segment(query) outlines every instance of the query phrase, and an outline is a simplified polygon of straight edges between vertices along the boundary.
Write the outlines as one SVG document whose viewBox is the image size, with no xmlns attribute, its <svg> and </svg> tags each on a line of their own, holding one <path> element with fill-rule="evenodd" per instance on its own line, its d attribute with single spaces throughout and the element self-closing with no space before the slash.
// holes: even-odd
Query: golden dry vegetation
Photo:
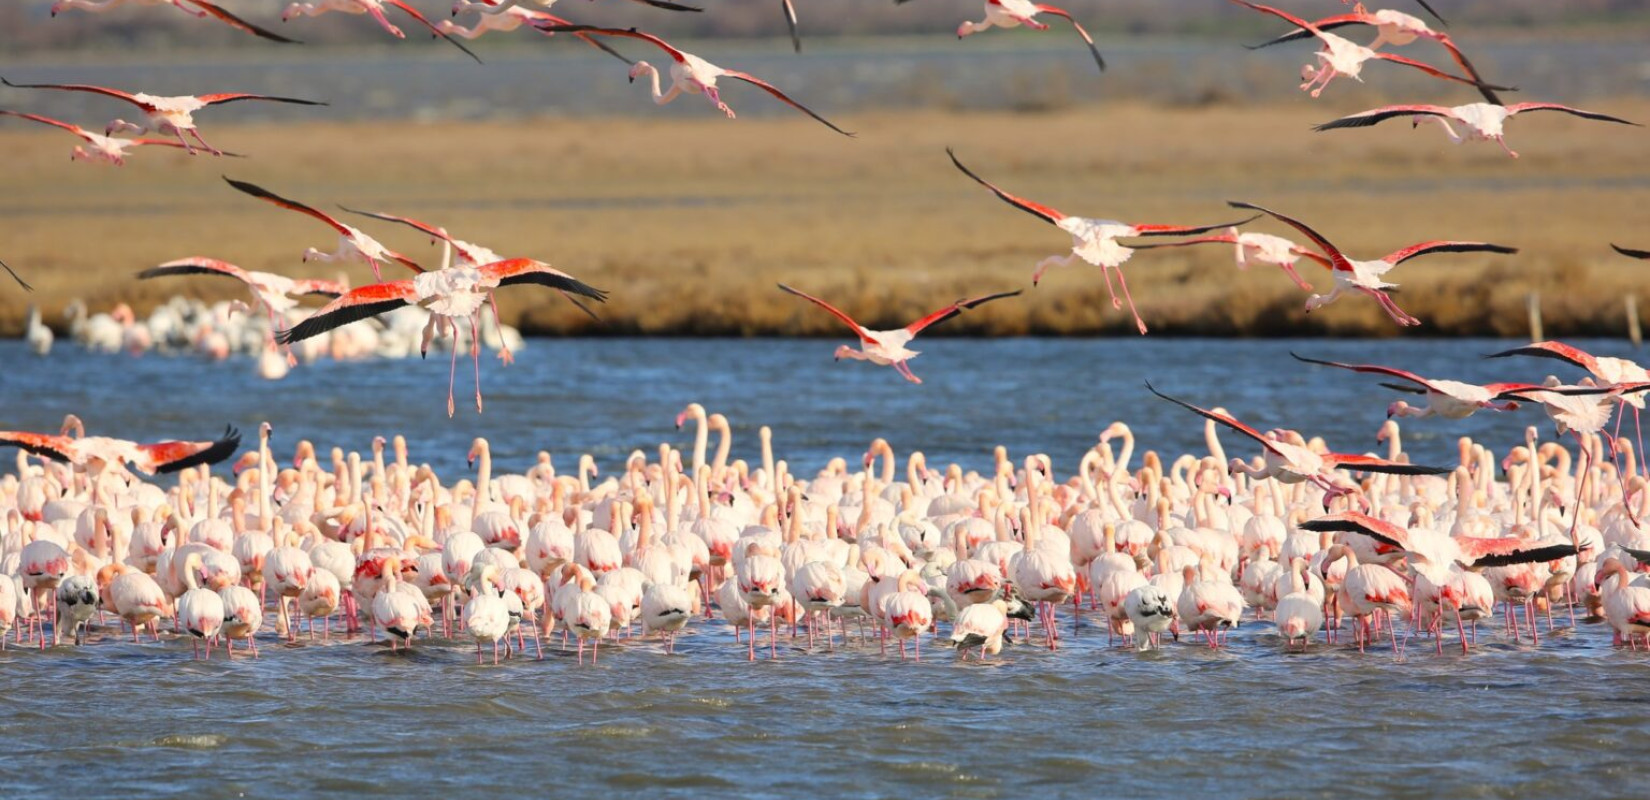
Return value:
<svg viewBox="0 0 1650 800">
<path fill-rule="evenodd" d="M 548 118 L 485 122 L 296 124 L 207 129 L 215 144 L 254 157 L 213 159 L 150 148 L 121 168 L 68 162 L 74 138 L 60 131 L 7 124 L 0 133 L 7 164 L 0 214 L 0 255 L 36 285 L 36 294 L 0 290 L 0 332 L 18 333 L 27 304 L 38 301 L 53 323 L 69 299 L 83 296 L 95 310 L 124 300 L 143 308 L 177 292 L 215 298 L 242 296 L 235 284 L 208 278 L 137 282 L 134 272 L 165 260 L 199 254 L 296 276 L 333 276 L 338 266 L 298 261 L 308 245 L 331 251 L 335 237 L 319 223 L 237 193 L 218 178 L 223 173 L 331 211 L 338 203 L 421 218 L 503 253 L 544 259 L 613 293 L 597 326 L 554 294 L 528 287 L 500 293 L 505 319 L 533 333 L 840 334 L 833 319 L 773 287 L 780 280 L 830 299 L 871 326 L 891 326 L 964 295 L 1024 287 L 1026 295 L 966 315 L 947 326 L 952 333 L 1089 334 L 1133 332 L 1127 312 L 1112 309 L 1097 269 L 1056 268 L 1034 289 L 1028 279 L 1038 259 L 1069 250 L 1067 235 L 998 201 L 948 164 L 948 144 L 972 169 L 1009 190 L 1075 214 L 1137 222 L 1204 224 L 1243 218 L 1223 201 L 1246 199 L 1301 217 L 1357 257 L 1371 258 L 1432 237 L 1483 240 L 1522 247 L 1518 256 L 1443 255 L 1395 268 L 1400 304 L 1424 321 L 1420 335 L 1524 334 L 1526 293 L 1541 291 L 1549 335 L 1621 332 L 1623 296 L 1640 291 L 1648 264 L 1616 256 L 1609 241 L 1650 248 L 1650 165 L 1646 130 L 1544 114 L 1511 121 L 1515 161 L 1488 142 L 1451 146 L 1439 130 L 1394 120 L 1372 129 L 1312 133 L 1310 126 L 1362 107 L 1303 101 L 1275 107 L 1170 108 L 1123 104 L 1038 114 L 926 111 L 865 113 L 836 120 L 860 135 L 846 140 L 803 118 L 582 119 Z M 1154 333 L 1389 335 L 1397 330 L 1367 297 L 1350 296 L 1307 318 L 1304 295 L 1271 267 L 1238 272 L 1227 246 L 1137 252 L 1125 268 L 1137 305 Z M 411 229 L 355 220 L 391 246 L 433 264 L 439 252 Z M 1634 99 L 1587 105 L 1631 119 L 1650 120 L 1650 101 Z M 346 268 L 355 284 L 372 279 L 365 265 Z M 1327 291 L 1328 275 L 1314 267 L 1307 278 Z M 1298 238 L 1276 223 L 1260 221 L 1261 229 Z"/>
</svg>

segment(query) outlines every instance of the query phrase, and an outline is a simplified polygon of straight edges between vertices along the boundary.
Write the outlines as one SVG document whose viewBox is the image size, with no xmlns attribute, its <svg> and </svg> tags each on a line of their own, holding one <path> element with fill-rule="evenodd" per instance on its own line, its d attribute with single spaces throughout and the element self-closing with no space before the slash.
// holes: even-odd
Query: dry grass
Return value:
<svg viewBox="0 0 1650 800">
<path fill-rule="evenodd" d="M 212 159 L 143 151 L 124 169 L 67 163 L 72 138 L 61 132 L 7 125 L 0 138 L 8 162 L 0 254 L 39 287 L 35 295 L 0 290 L 0 332 L 19 332 L 26 304 L 39 301 L 52 320 L 71 297 L 83 296 L 97 309 L 123 300 L 142 307 L 176 292 L 235 297 L 235 286 L 209 280 L 138 283 L 132 273 L 173 257 L 211 254 L 253 269 L 330 276 L 336 267 L 297 261 L 306 245 L 331 249 L 332 236 L 319 224 L 236 193 L 217 177 L 227 173 L 326 209 L 340 203 L 421 217 L 498 251 L 542 258 L 613 292 L 599 328 L 553 295 L 528 289 L 501 293 L 506 318 L 535 333 L 839 334 L 832 319 L 772 288 L 780 280 L 827 297 L 869 324 L 892 325 L 963 295 L 1025 286 L 1026 296 L 967 315 L 948 326 L 952 333 L 1041 334 L 1123 333 L 1132 330 L 1126 313 L 1112 310 L 1095 270 L 1053 270 L 1035 290 L 1028 285 L 1031 265 L 1068 247 L 1066 235 L 997 201 L 948 165 L 944 147 L 1005 188 L 1073 213 L 1139 222 L 1211 223 L 1239 217 L 1222 201 L 1247 199 L 1302 217 L 1355 255 L 1372 257 L 1427 238 L 1481 239 L 1520 246 L 1517 257 L 1442 256 L 1399 267 L 1400 304 L 1425 321 L 1422 335 L 1522 334 L 1526 292 L 1542 291 L 1549 334 L 1618 332 L 1622 296 L 1640 290 L 1643 265 L 1612 254 L 1608 241 L 1649 247 L 1650 170 L 1644 130 L 1544 115 L 1512 122 L 1517 162 L 1485 143 L 1451 147 L 1437 130 L 1390 122 L 1375 129 L 1312 133 L 1309 126 L 1356 108 L 1304 101 L 1274 108 L 1109 106 L 1042 114 L 914 112 L 869 114 L 839 121 L 861 135 L 845 140 L 804 119 L 530 119 L 511 122 L 410 124 L 348 123 L 212 129 L 213 141 L 256 158 Z M 1237 272 L 1225 247 L 1139 252 L 1126 268 L 1146 323 L 1159 333 L 1387 335 L 1395 329 L 1367 298 L 1350 297 L 1307 319 L 1301 293 L 1271 269 Z M 370 222 L 363 227 L 409 255 L 434 261 L 437 252 L 412 231 Z M 1629 118 L 1650 120 L 1650 101 L 1591 104 Z M 353 282 L 371 280 L 365 266 L 349 267 Z"/>
</svg>

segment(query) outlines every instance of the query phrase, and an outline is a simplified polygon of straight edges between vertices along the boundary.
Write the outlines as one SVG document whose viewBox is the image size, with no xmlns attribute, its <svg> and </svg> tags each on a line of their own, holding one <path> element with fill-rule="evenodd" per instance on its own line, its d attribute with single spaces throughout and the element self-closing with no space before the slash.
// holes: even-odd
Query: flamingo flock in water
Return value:
<svg viewBox="0 0 1650 800">
<path fill-rule="evenodd" d="M 374 439 L 369 455 L 300 442 L 287 465 L 276 461 L 267 422 L 249 453 L 232 426 L 216 439 L 143 443 L 87 434 L 72 414 L 58 432 L 0 431 L 0 446 L 17 448 L 15 467 L 0 482 L 0 645 L 101 646 L 115 635 L 191 641 L 195 656 L 338 637 L 386 642 L 391 650 L 473 648 L 478 664 L 562 647 L 597 664 L 602 646 L 655 640 L 672 657 L 679 639 L 722 629 L 751 660 L 846 649 L 921 659 L 924 640 L 982 660 L 1025 645 L 1055 649 L 1088 627 L 1115 645 L 1143 651 L 1170 647 L 1165 638 L 1219 649 L 1241 625 L 1274 629 L 1273 644 L 1303 650 L 1349 639 L 1361 651 L 1385 639 L 1396 654 L 1418 639 L 1471 652 L 1481 624 L 1502 617 L 1505 637 L 1534 646 L 1564 618 L 1605 622 L 1618 646 L 1650 648 L 1650 469 L 1643 444 L 1620 436 L 1621 409 L 1642 410 L 1650 372 L 1624 359 L 1598 358 L 1558 341 L 1495 353 L 1553 358 L 1589 373 L 1578 381 L 1465 383 L 1381 365 L 1297 360 L 1397 380 L 1386 387 L 1426 396 L 1424 407 L 1394 401 L 1378 434 L 1386 454 L 1340 453 L 1294 429 L 1258 430 L 1229 413 L 1146 387 L 1154 396 L 1204 419 L 1206 452 L 1144 455 L 1136 466 L 1132 430 L 1114 422 L 1064 478 L 1044 453 L 1015 460 L 999 446 L 989 470 L 930 469 L 922 452 L 909 452 L 902 481 L 891 442 L 877 438 L 858 459 L 834 458 L 811 475 L 793 474 L 762 427 L 760 464 L 732 461 L 728 419 L 691 403 L 675 421 L 696 424 L 693 448 L 636 452 L 602 482 L 592 455 L 560 475 L 546 451 L 525 472 L 495 475 L 488 441 L 472 442 L 473 480 L 414 466 L 405 439 Z M 249 271 L 215 257 L 191 256 L 142 270 L 141 279 L 216 274 L 244 282 L 271 324 L 254 338 L 278 362 L 299 363 L 292 347 L 411 306 L 421 355 L 445 331 L 454 341 L 447 412 L 451 417 L 459 335 L 467 327 L 481 409 L 479 345 L 495 289 L 528 282 L 556 290 L 585 310 L 608 294 L 539 259 L 502 256 L 406 216 L 344 210 L 421 230 L 444 247 L 442 265 L 431 270 L 334 216 L 246 182 L 225 178 L 235 190 L 320 220 L 340 235 L 336 252 L 306 251 L 305 260 L 364 260 L 378 281 L 364 286 Z M 1400 327 L 1421 324 L 1395 304 L 1384 276 L 1403 261 L 1432 253 L 1517 253 L 1510 245 L 1432 239 L 1372 261 L 1354 261 L 1304 222 L 1249 202 L 1229 202 L 1257 216 L 1207 225 L 1139 224 L 1075 217 L 998 189 L 949 153 L 953 166 L 1007 203 L 1071 234 L 1072 253 L 1040 261 L 1031 278 L 1079 259 L 1101 269 L 1115 308 L 1127 305 L 1141 334 L 1147 333 L 1120 269 L 1135 251 L 1209 243 L 1233 245 L 1239 263 L 1272 263 L 1310 292 L 1294 265 L 1303 257 L 1330 270 L 1335 289 L 1305 301 L 1308 312 L 1353 291 L 1371 296 Z M 1368 126 L 1397 117 L 1441 125 L 1452 140 L 1502 140 L 1506 119 L 1539 110 L 1634 126 L 1626 119 L 1542 101 L 1505 105 L 1452 38 L 1408 13 L 1363 8 L 1315 21 L 1247 0 L 1230 1 L 1294 26 L 1262 47 L 1314 38 L 1322 48 L 1300 74 L 1313 98 L 1340 75 L 1358 81 L 1369 60 L 1398 63 L 1477 90 L 1486 101 L 1456 106 L 1397 104 L 1327 122 L 1319 130 Z M 512 0 L 459 0 L 452 10 L 480 15 L 474 27 L 432 22 L 402 0 L 320 0 L 287 5 L 281 20 L 337 12 L 369 16 L 398 39 L 388 6 L 475 58 L 458 39 L 527 26 L 545 35 L 567 33 L 628 61 L 602 40 L 640 40 L 671 57 L 669 90 L 648 61 L 632 62 L 629 78 L 647 77 L 656 104 L 698 93 L 732 119 L 717 79 L 743 80 L 842 135 L 853 136 L 762 78 L 717 66 L 642 30 L 578 24 Z M 83 139 L 73 158 L 121 165 L 132 147 L 151 144 L 228 157 L 199 136 L 192 113 L 239 99 L 321 106 L 323 101 L 244 93 L 160 96 L 88 85 L 2 82 L 8 87 L 96 93 L 138 106 L 144 122 L 111 121 L 103 133 L 19 110 L 0 113 L 64 129 Z M 1501 456 L 1463 437 L 1456 464 L 1414 465 L 1402 448 L 1398 418 L 1462 418 L 1481 411 L 1510 412 L 1538 405 L 1575 447 L 1527 438 Z M 914 385 L 909 342 L 924 329 L 1021 290 L 960 299 L 898 330 L 870 330 L 822 299 L 780 284 L 846 323 L 861 342 L 835 355 L 890 366 Z M 1014 0 L 986 0 L 984 21 L 961 23 L 958 39 L 993 27 L 1048 28 L 1040 13 L 1070 21 L 1103 73 L 1107 66 L 1089 33 L 1062 8 Z M 278 42 L 295 43 L 202 0 L 59 0 L 51 13 L 162 4 Z M 120 349 L 145 350 L 157 336 L 127 308 L 89 320 L 80 307 L 73 332 Z M 1423 39 L 1439 43 L 1465 76 L 1384 51 Z M 1265 217 L 1297 231 L 1311 246 L 1240 227 Z M 33 311 L 27 338 L 38 354 L 50 350 L 52 335 Z M 1227 457 L 1220 430 L 1245 436 L 1248 457 Z M 1378 31 L 1367 47 L 1331 32 L 1359 25 Z M 384 262 L 408 268 L 412 278 L 384 281 Z M 303 294 L 332 298 L 318 311 L 299 310 Z M 1118 240 L 1163 236 L 1194 238 L 1136 246 Z M 116 132 L 153 132 L 176 139 L 114 139 Z M 226 318 L 252 309 L 238 300 L 212 312 Z M 702 11 L 665 0 L 638 0 L 663 10 Z M 797 51 L 796 8 L 782 5 Z M 1612 245 L 1624 256 L 1650 259 L 1650 252 Z M 227 480 L 210 467 L 233 461 Z"/>
</svg>

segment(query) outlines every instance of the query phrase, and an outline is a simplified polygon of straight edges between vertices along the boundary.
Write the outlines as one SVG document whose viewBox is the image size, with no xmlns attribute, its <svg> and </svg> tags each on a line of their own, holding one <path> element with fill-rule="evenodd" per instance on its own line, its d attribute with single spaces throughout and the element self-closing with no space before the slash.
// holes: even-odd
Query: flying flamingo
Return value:
<svg viewBox="0 0 1650 800">
<path fill-rule="evenodd" d="M 442 32 L 473 40 L 490 31 L 505 32 L 513 31 L 525 24 L 536 29 L 552 25 L 573 25 L 572 21 L 546 13 L 513 5 L 502 12 L 482 12 L 473 26 L 466 28 L 449 20 L 441 20 L 436 25 Z M 586 34 L 576 34 L 577 38 L 629 64 L 633 62 L 603 42 Z M 554 34 L 544 32 L 547 37 Z"/>
<path fill-rule="evenodd" d="M 445 33 L 415 8 L 400 0 L 316 0 L 312 2 L 293 2 L 282 13 L 283 23 L 298 15 L 314 17 L 330 12 L 338 12 L 350 14 L 370 14 L 388 33 L 397 38 L 405 38 L 405 34 L 387 19 L 384 6 L 389 5 L 398 8 L 434 34 L 451 44 L 480 64 L 482 60 L 460 42 Z"/>
<path fill-rule="evenodd" d="M 1611 247 L 1620 254 L 1632 258 L 1644 260 L 1650 260 L 1650 250 L 1640 250 L 1625 248 L 1618 245 L 1612 244 Z"/>
<path fill-rule="evenodd" d="M 1504 126 L 1507 120 L 1519 113 L 1531 111 L 1556 111 L 1588 119 L 1642 127 L 1640 124 L 1612 116 L 1573 108 L 1559 104 L 1530 102 L 1505 106 L 1487 103 L 1473 103 L 1454 107 L 1420 104 L 1386 106 L 1347 116 L 1314 127 L 1317 131 L 1372 126 L 1393 117 L 1412 116 L 1412 127 L 1418 127 L 1423 120 L 1433 120 L 1443 128 L 1452 143 L 1459 144 L 1465 141 L 1496 141 L 1512 159 L 1519 155 L 1504 142 Z M 1450 123 L 1451 119 L 1463 127 L 1459 135 Z"/>
<path fill-rule="evenodd" d="M 209 106 L 245 100 L 251 100 L 325 107 L 325 102 L 250 93 L 223 93 L 200 95 L 160 96 L 143 93 L 132 94 L 121 90 L 82 84 L 15 84 L 1 77 L 0 83 L 13 88 L 32 88 L 94 93 L 122 100 L 135 105 L 145 113 L 145 124 L 136 124 L 117 118 L 106 127 L 105 136 L 120 132 L 142 134 L 151 130 L 176 137 L 188 153 L 195 154 L 197 149 L 184 137 L 186 132 L 208 152 L 214 155 L 224 155 L 221 151 L 210 145 L 201 137 L 192 118 L 193 113 Z"/>
<path fill-rule="evenodd" d="M 1319 32 L 1357 25 L 1365 25 L 1377 28 L 1377 36 L 1367 47 L 1374 51 L 1387 44 L 1397 47 L 1406 46 L 1422 38 L 1436 41 L 1450 53 L 1452 58 L 1472 80 L 1483 81 L 1481 76 L 1448 34 L 1432 30 L 1423 20 L 1402 12 L 1386 9 L 1371 12 L 1359 5 L 1351 13 L 1324 18 L 1311 23 Z M 1304 28 L 1298 29 L 1248 49 L 1255 50 L 1286 42 L 1311 38 L 1316 34 Z M 1487 102 L 1500 105 L 1502 100 L 1488 87 L 1480 85 L 1479 89 Z"/>
<path fill-rule="evenodd" d="M 1491 85 L 1469 78 L 1458 77 L 1421 62 L 1391 53 L 1381 53 L 1319 28 L 1311 22 L 1275 8 L 1242 0 L 1229 0 L 1234 3 L 1258 11 L 1275 15 L 1309 32 L 1323 42 L 1324 48 L 1317 53 L 1318 67 L 1307 65 L 1302 68 L 1302 77 L 1307 81 L 1300 87 L 1316 99 L 1336 75 L 1343 75 L 1361 82 L 1360 74 L 1364 64 L 1372 59 L 1384 60 L 1413 67 L 1436 77 L 1490 90 L 1515 91 L 1514 87 Z"/>
<path fill-rule="evenodd" d="M 847 345 L 838 346 L 834 356 L 837 360 L 845 358 L 867 361 L 880 365 L 892 366 L 911 383 L 922 384 L 921 380 L 910 371 L 907 362 L 921 353 L 906 348 L 913 338 L 927 328 L 991 301 L 1019 295 L 1021 291 L 997 293 L 959 301 L 929 314 L 902 328 L 883 331 L 873 331 L 862 326 L 845 313 L 824 301 L 780 283 L 780 289 L 816 304 L 847 324 L 860 338 L 860 350 Z"/>
<path fill-rule="evenodd" d="M 1374 298 L 1395 322 L 1401 325 L 1419 325 L 1420 321 L 1399 308 L 1385 290 L 1398 286 L 1381 279 L 1390 269 L 1412 258 L 1443 252 L 1484 252 L 1510 254 L 1518 252 L 1516 248 L 1480 242 L 1433 240 L 1405 247 L 1377 260 L 1357 261 L 1349 259 L 1329 241 L 1300 221 L 1256 205 L 1244 202 L 1228 202 L 1231 207 L 1260 211 L 1298 230 L 1319 247 L 1331 262 L 1335 288 L 1327 295 L 1314 295 L 1307 300 L 1304 310 L 1308 313 L 1332 302 L 1347 291 L 1360 291 Z"/>
<path fill-rule="evenodd" d="M 327 262 L 356 259 L 364 261 L 372 266 L 376 278 L 381 281 L 380 261 L 392 260 L 418 273 L 423 273 L 424 269 L 413 260 L 389 249 L 375 239 L 325 213 L 303 204 L 276 195 L 256 185 L 224 177 L 226 181 L 237 190 L 287 209 L 305 214 L 320 220 L 337 231 L 340 237 L 337 250 L 329 255 L 312 248 L 305 250 L 303 258 L 306 262 L 312 259 Z"/>
<path fill-rule="evenodd" d="M 1072 236 L 1074 243 L 1071 255 L 1049 257 L 1038 263 L 1033 274 L 1033 285 L 1037 284 L 1045 271 L 1053 265 L 1067 266 L 1077 257 L 1092 265 L 1101 267 L 1114 308 L 1121 309 L 1122 303 L 1112 289 L 1111 271 L 1116 271 L 1119 285 L 1141 334 L 1148 330 L 1135 308 L 1120 266 L 1129 259 L 1134 250 L 1115 241 L 1122 237 L 1181 235 L 1197 235 L 1221 228 L 1235 227 L 1254 219 L 1201 226 L 1187 226 L 1132 224 L 1115 221 L 1068 216 L 1050 207 L 1029 201 L 1008 193 L 980 177 L 961 164 L 951 149 L 947 147 L 947 152 L 955 166 L 966 175 L 987 188 L 1002 200 L 1067 232 Z"/>
<path fill-rule="evenodd" d="M 1241 232 L 1235 227 L 1224 233 L 1167 243 L 1139 245 L 1131 246 L 1135 250 L 1156 249 L 1210 243 L 1235 245 L 1236 261 L 1240 269 L 1246 269 L 1250 260 L 1280 267 L 1299 288 L 1310 292 L 1314 287 L 1299 276 L 1294 266 L 1300 258 L 1305 257 L 1318 262 L 1327 268 L 1331 266 L 1328 259 L 1287 239 L 1270 234 L 1255 232 Z"/>
<path fill-rule="evenodd" d="M 618 36 L 638 39 L 654 45 L 665 51 L 674 61 L 671 68 L 672 86 L 668 92 L 661 92 L 659 71 L 646 61 L 637 61 L 628 73 L 632 82 L 642 74 L 651 75 L 654 101 L 660 105 L 672 102 L 680 93 L 696 94 L 703 93 L 709 101 L 730 118 L 735 118 L 735 113 L 720 97 L 716 82 L 722 76 L 744 81 L 754 85 L 840 134 L 853 136 L 793 99 L 774 86 L 750 74 L 720 67 L 692 54 L 679 50 L 658 37 L 632 29 L 622 29 L 580 25 L 538 27 L 545 32 L 587 33 L 605 36 Z"/>
<path fill-rule="evenodd" d="M 1426 11 L 1432 16 L 1441 24 L 1447 27 L 1448 23 L 1437 11 L 1432 8 L 1426 0 L 1415 0 L 1416 4 Z M 1343 5 L 1348 4 L 1354 5 L 1354 11 L 1359 12 L 1365 11 L 1362 1 L 1356 0 L 1342 0 Z"/>
<path fill-rule="evenodd" d="M 216 259 L 201 257 L 187 257 L 138 272 L 139 279 L 151 279 L 165 276 L 199 274 L 228 276 L 246 284 L 259 304 L 265 309 L 271 323 L 271 333 L 282 326 L 285 313 L 298 305 L 295 296 L 308 295 L 336 298 L 350 290 L 343 282 L 320 279 L 299 280 L 267 272 L 245 270 L 235 265 Z M 287 361 L 289 366 L 296 365 L 296 360 L 288 346 Z"/>
<path fill-rule="evenodd" d="M 136 146 L 164 146 L 182 149 L 186 146 L 171 140 L 150 138 L 120 139 L 85 130 L 79 126 L 38 115 L 0 109 L 0 114 L 27 119 L 64 129 L 82 138 L 88 146 L 75 146 L 70 161 L 102 161 L 118 166 L 123 166 L 127 151 Z M 216 155 L 239 157 L 236 153 L 220 152 Z"/>
<path fill-rule="evenodd" d="M 959 39 L 972 34 L 985 31 L 994 26 L 1006 29 L 1023 26 L 1041 31 L 1048 30 L 1050 26 L 1035 19 L 1039 13 L 1046 13 L 1067 19 L 1087 45 L 1100 71 L 1105 72 L 1106 64 L 1091 36 L 1067 11 L 1052 5 L 1036 3 L 1031 0 L 985 0 L 985 18 L 979 22 L 966 21 L 960 24 L 956 32 Z"/>
<path fill-rule="evenodd" d="M 1582 369 L 1604 384 L 1609 386 L 1626 385 L 1624 388 L 1650 381 L 1650 372 L 1632 360 L 1612 357 L 1598 357 L 1562 342 L 1549 340 L 1491 354 L 1488 358 L 1499 358 L 1521 355 L 1556 359 Z M 1641 414 L 1646 402 L 1642 392 L 1625 391 L 1616 396 L 1620 404 L 1632 407 L 1642 464 L 1650 464 L 1645 458 L 1642 433 Z M 1589 408 L 1597 405 L 1586 400 L 1559 401 L 1573 403 Z M 1622 418 L 1618 418 L 1616 427 L 1611 438 L 1612 443 L 1619 435 Z"/>
<path fill-rule="evenodd" d="M 1335 497 L 1356 493 L 1356 488 L 1337 484 L 1331 476 L 1334 468 L 1403 475 L 1437 475 L 1452 472 L 1450 468 L 1413 465 L 1369 456 L 1327 452 L 1321 454 L 1283 440 L 1276 432 L 1264 434 L 1231 416 L 1195 406 L 1160 392 L 1147 381 L 1147 388 L 1155 395 L 1253 439 L 1263 447 L 1264 465 L 1257 470 L 1241 459 L 1232 458 L 1228 469 L 1261 479 L 1274 478 L 1283 484 L 1311 483 L 1326 491 L 1325 506 Z"/>
<path fill-rule="evenodd" d="M 96 13 L 127 5 L 170 5 L 199 18 L 213 17 L 233 27 L 262 38 L 282 43 L 302 43 L 296 40 L 287 38 L 247 22 L 215 4 L 204 0 L 58 0 L 50 7 L 50 13 L 54 18 L 60 11 L 80 9 Z M 199 10 L 191 9 L 191 5 L 196 6 Z"/>
<path fill-rule="evenodd" d="M 521 7 L 527 2 L 533 2 L 544 8 L 552 7 L 559 0 L 456 0 L 451 10 L 454 16 L 465 11 L 474 10 L 485 15 L 491 15 L 503 13 L 515 8 Z M 702 8 L 677 3 L 666 0 L 631 0 L 639 3 L 667 10 L 689 12 L 703 12 Z"/>
<path fill-rule="evenodd" d="M 1523 383 L 1496 383 L 1479 385 L 1450 380 L 1428 379 L 1404 370 L 1376 365 L 1347 364 L 1304 357 L 1291 352 L 1291 356 L 1302 362 L 1346 369 L 1358 372 L 1391 376 L 1409 382 L 1415 386 L 1383 385 L 1401 391 L 1426 394 L 1428 402 L 1427 406 L 1415 407 L 1402 400 L 1392 403 L 1387 409 L 1387 417 L 1442 417 L 1448 419 L 1463 419 L 1483 409 L 1502 411 L 1517 410 L 1520 391 L 1543 390 L 1545 386 Z"/>
<path fill-rule="evenodd" d="M 277 342 L 289 345 L 335 328 L 403 306 L 425 304 L 432 316 L 425 328 L 421 352 L 425 351 L 443 323 L 456 338 L 458 319 L 468 319 L 470 323 L 472 356 L 476 366 L 476 398 L 478 413 L 483 408 L 480 387 L 478 320 L 481 306 L 492 290 L 503 286 L 533 283 L 563 290 L 599 301 L 605 301 L 606 294 L 544 263 L 528 259 L 511 259 L 477 267 L 455 268 L 420 273 L 412 279 L 375 284 L 350 291 L 291 328 L 277 333 Z M 456 378 L 457 347 L 454 347 L 450 372 L 448 407 L 449 417 L 454 414 L 453 385 Z"/>
<path fill-rule="evenodd" d="M 230 426 L 219 440 L 198 442 L 172 441 L 145 444 L 105 437 L 77 437 L 12 431 L 0 431 L 0 447 L 13 446 L 51 460 L 69 463 L 92 477 L 94 492 L 100 478 L 107 469 L 129 463 L 147 475 L 171 473 L 201 464 L 216 464 L 232 456 L 240 444 L 240 434 Z"/>
</svg>

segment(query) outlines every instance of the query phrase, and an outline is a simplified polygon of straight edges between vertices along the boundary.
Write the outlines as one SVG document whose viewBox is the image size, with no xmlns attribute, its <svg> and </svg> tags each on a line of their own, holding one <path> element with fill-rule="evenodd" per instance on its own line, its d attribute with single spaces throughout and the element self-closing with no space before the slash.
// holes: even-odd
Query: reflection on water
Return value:
<svg viewBox="0 0 1650 800">
<path fill-rule="evenodd" d="M 782 646 L 778 661 L 747 664 L 724 624 L 700 625 L 669 658 L 652 642 L 605 647 L 599 668 L 578 668 L 568 654 L 477 669 L 464 643 L 422 641 L 406 656 L 358 643 L 288 647 L 266 640 L 259 661 L 190 663 L 187 646 L 104 639 L 84 648 L 0 653 L 0 785 L 8 796 L 61 793 L 68 780 L 86 796 L 425 796 L 460 792 L 759 797 L 848 797 L 1219 796 L 1644 796 L 1645 655 L 1613 651 L 1601 625 L 1568 633 L 1566 620 L 1536 648 L 1513 646 L 1492 625 L 1471 657 L 1415 640 L 1404 658 L 1319 645 L 1306 655 L 1285 655 L 1268 625 L 1246 621 L 1222 653 L 1184 644 L 1143 656 L 1108 648 L 1103 630 L 1088 625 L 1058 653 L 1017 645 L 998 664 L 962 664 L 933 644 L 920 665 L 879 657 L 873 643 L 813 654 Z M 490 436 L 500 469 L 524 470 L 543 447 L 567 470 L 588 450 L 609 470 L 634 448 L 690 444 L 672 418 L 693 399 L 733 420 L 735 457 L 757 459 L 755 426 L 772 425 L 777 454 L 806 476 L 834 454 L 856 459 L 872 436 L 887 436 L 901 454 L 920 446 L 932 463 L 986 467 L 991 445 L 1050 453 L 1062 475 L 1111 420 L 1128 420 L 1146 448 L 1202 452 L 1202 426 L 1188 414 L 1148 395 L 1143 380 L 1199 404 L 1222 405 L 1261 428 L 1291 425 L 1353 452 L 1370 448 L 1389 396 L 1368 377 L 1297 364 L 1286 353 L 1381 362 L 1467 380 L 1537 379 L 1564 365 L 1543 361 L 1482 361 L 1505 341 L 1210 341 L 1155 338 L 1105 340 L 931 340 L 913 366 L 926 384 L 912 387 L 890 370 L 831 362 L 832 340 L 533 340 L 510 369 L 488 365 L 486 414 L 464 408 L 450 420 L 443 416 L 446 364 L 437 360 L 308 365 L 277 385 L 256 381 L 250 362 L 90 356 L 63 347 L 48 361 L 30 358 L 18 343 L 0 343 L 0 402 L 6 428 L 54 430 L 64 412 L 80 413 L 93 433 L 139 438 L 211 435 L 228 422 L 250 431 L 269 418 L 283 457 L 300 437 L 363 450 L 375 434 L 408 434 L 413 457 L 456 479 L 471 436 Z M 1416 461 L 1451 461 L 1462 433 L 1505 451 L 1530 423 L 1551 431 L 1536 411 L 1412 423 L 1404 430 Z M 1577 342 L 1594 352 L 1632 354 L 1616 342 Z M 1252 449 L 1225 437 L 1234 456 Z"/>
</svg>

